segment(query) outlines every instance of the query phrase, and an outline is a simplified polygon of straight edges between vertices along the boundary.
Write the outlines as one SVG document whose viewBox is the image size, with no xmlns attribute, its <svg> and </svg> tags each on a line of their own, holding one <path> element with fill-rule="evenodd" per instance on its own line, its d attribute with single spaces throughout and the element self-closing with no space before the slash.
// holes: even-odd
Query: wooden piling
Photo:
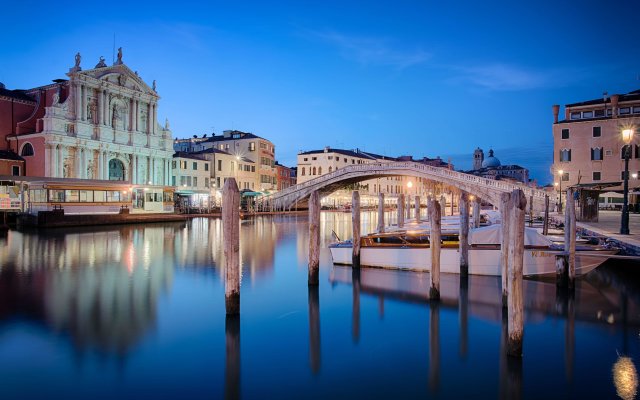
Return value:
<svg viewBox="0 0 640 400">
<path fill-rule="evenodd" d="M 318 190 L 311 193 L 309 200 L 309 252 L 308 275 L 308 285 L 318 285 L 319 281 L 318 277 L 319 265 L 320 241 L 320 198 Z"/>
<path fill-rule="evenodd" d="M 479 196 L 475 196 L 473 202 L 473 208 L 472 212 L 473 216 L 473 227 L 476 228 L 480 227 L 480 206 L 481 204 Z"/>
<path fill-rule="evenodd" d="M 543 230 L 542 234 L 544 235 L 548 235 L 549 221 L 549 196 L 545 194 L 545 208 L 544 213 Z"/>
<path fill-rule="evenodd" d="M 421 213 L 420 204 L 420 196 L 415 196 L 415 205 L 414 203 L 415 211 L 415 215 L 416 223 L 420 223 L 420 211 Z"/>
<path fill-rule="evenodd" d="M 380 192 L 378 195 L 378 215 L 377 232 L 379 233 L 383 233 L 385 224 L 384 217 L 384 193 Z"/>
<path fill-rule="evenodd" d="M 240 203 L 240 196 L 237 184 L 235 178 L 228 178 L 225 182 L 223 189 L 223 195 L 222 214 L 225 266 L 225 303 L 227 315 L 237 315 L 240 311 L 240 273 L 239 250 L 239 237 L 240 215 L 239 211 Z"/>
<path fill-rule="evenodd" d="M 438 201 L 430 200 L 428 204 L 428 208 L 431 228 L 430 233 L 431 266 L 431 274 L 430 272 L 431 281 L 429 295 L 430 300 L 440 300 L 440 267 L 441 245 L 441 208 Z"/>
<path fill-rule="evenodd" d="M 500 198 L 501 202 L 500 206 L 502 235 L 501 240 L 501 256 L 500 260 L 501 272 L 502 302 L 503 307 L 507 308 L 508 288 L 507 280 L 508 278 L 508 273 L 509 239 L 510 216 L 509 203 L 511 197 L 511 193 L 502 193 Z"/>
<path fill-rule="evenodd" d="M 469 245 L 468 241 L 469 223 L 469 195 L 465 192 L 461 192 L 459 203 L 460 217 L 459 251 L 460 253 L 460 276 L 464 278 L 468 276 L 469 259 L 468 257 Z"/>
<path fill-rule="evenodd" d="M 508 305 L 508 332 L 507 355 L 515 357 L 522 357 L 524 305 L 523 298 L 523 268 L 524 246 L 525 215 L 527 203 L 527 199 L 522 190 L 516 189 L 511 194 L 508 207 L 510 213 L 509 220 L 509 235 L 510 241 L 509 246 L 508 297 L 507 301 Z"/>
<path fill-rule="evenodd" d="M 360 266 L 360 241 L 361 237 L 360 230 L 360 200 L 359 191 L 352 191 L 352 229 L 353 233 L 352 246 L 352 267 L 357 268 Z"/>
<path fill-rule="evenodd" d="M 569 216 L 570 229 L 569 230 L 569 239 L 568 246 L 565 241 L 565 251 L 568 252 L 568 269 L 567 273 L 568 279 L 568 285 L 570 288 L 574 288 L 575 275 L 576 253 L 576 217 L 574 191 L 573 189 L 568 189 L 567 192 L 565 214 Z"/>
<path fill-rule="evenodd" d="M 404 226 L 404 194 L 400 194 L 398 195 L 397 204 L 397 208 L 398 220 L 397 224 L 399 228 L 405 227 Z"/>
</svg>

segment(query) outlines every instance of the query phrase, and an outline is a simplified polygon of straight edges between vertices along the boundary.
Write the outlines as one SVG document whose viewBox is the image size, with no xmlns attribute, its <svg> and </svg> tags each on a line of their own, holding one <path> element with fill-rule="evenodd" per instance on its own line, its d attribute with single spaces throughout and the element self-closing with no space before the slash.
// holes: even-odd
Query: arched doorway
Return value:
<svg viewBox="0 0 640 400">
<path fill-rule="evenodd" d="M 109 180 L 121 181 L 125 181 L 125 168 L 123 162 L 117 159 L 111 159 L 108 164 Z"/>
</svg>

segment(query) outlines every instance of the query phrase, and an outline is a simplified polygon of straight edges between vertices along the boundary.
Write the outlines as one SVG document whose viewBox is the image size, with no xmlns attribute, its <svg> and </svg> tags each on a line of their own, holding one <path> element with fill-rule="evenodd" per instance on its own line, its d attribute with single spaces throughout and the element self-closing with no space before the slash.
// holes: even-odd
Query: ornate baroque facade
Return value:
<svg viewBox="0 0 640 400">
<path fill-rule="evenodd" d="M 157 105 L 160 98 L 155 90 L 155 83 L 150 87 L 122 62 L 122 52 L 119 48 L 117 61 L 111 66 L 107 66 L 102 57 L 93 69 L 82 70 L 80 53 L 76 55 L 75 65 L 68 73 L 69 80 L 56 80 L 54 84 L 23 91 L 5 91 L 9 98 L 12 93 L 32 98 L 35 107 L 24 120 L 11 114 L 12 132 L 0 132 L 8 142 L 8 148 L 19 154 L 23 154 L 27 163 L 26 175 L 62 178 L 95 179 L 128 181 L 135 184 L 171 185 L 171 164 L 173 153 L 172 135 L 167 121 L 164 127 L 157 123 Z M 3 111 L 0 119 L 8 118 Z"/>
</svg>

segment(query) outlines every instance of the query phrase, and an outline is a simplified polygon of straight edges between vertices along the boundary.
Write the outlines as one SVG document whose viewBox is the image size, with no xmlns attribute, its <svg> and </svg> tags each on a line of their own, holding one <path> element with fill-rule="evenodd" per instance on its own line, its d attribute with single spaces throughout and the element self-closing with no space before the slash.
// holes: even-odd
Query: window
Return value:
<svg viewBox="0 0 640 400">
<path fill-rule="evenodd" d="M 106 191 L 107 198 L 106 201 L 109 202 L 116 202 L 120 201 L 120 192 L 118 191 Z"/>
<path fill-rule="evenodd" d="M 302 171 L 301 175 L 304 176 L 305 176 L 305 167 L 302 167 Z"/>
<path fill-rule="evenodd" d="M 172 176 L 172 186 L 176 186 L 176 176 Z"/>
<path fill-rule="evenodd" d="M 592 176 L 592 180 L 596 181 L 600 181 L 601 179 L 601 172 L 593 172 Z"/>
<path fill-rule="evenodd" d="M 634 106 L 633 109 L 633 113 L 635 114 L 640 113 L 640 106 Z"/>
<path fill-rule="evenodd" d="M 605 115 L 605 110 L 603 109 L 601 110 L 595 110 L 594 112 L 594 116 L 597 117 L 604 117 Z"/>
<path fill-rule="evenodd" d="M 18 166 L 14 165 L 13 167 L 12 165 L 12 175 L 15 176 L 20 176 L 20 166 Z"/>
<path fill-rule="evenodd" d="M 313 175 L 315 176 L 316 174 L 316 167 L 313 167 L 312 174 Z"/>
<path fill-rule="evenodd" d="M 255 166 L 251 166 L 251 172 L 255 172 Z"/>
<path fill-rule="evenodd" d="M 593 132 L 593 137 L 601 137 L 601 127 L 597 126 L 598 127 L 593 127 L 592 134 Z"/>
<path fill-rule="evenodd" d="M 191 176 L 188 176 L 186 177 L 187 181 L 187 186 L 193 186 L 191 185 L 192 183 L 192 179 L 191 179 L 192 177 Z"/>
<path fill-rule="evenodd" d="M 572 120 L 576 120 L 581 118 L 581 113 L 579 112 L 571 112 L 570 115 L 570 119 Z"/>
<path fill-rule="evenodd" d="M 621 159 L 625 159 L 625 156 L 628 150 L 629 145 L 624 145 L 621 150 Z M 631 151 L 629 151 L 629 159 L 632 156 Z"/>
<path fill-rule="evenodd" d="M 582 113 L 582 118 L 592 118 L 593 116 L 593 111 L 586 111 Z"/>
<path fill-rule="evenodd" d="M 197 177 L 193 177 L 193 186 L 196 187 L 197 187 Z"/>
<path fill-rule="evenodd" d="M 235 139 L 238 139 L 242 136 L 238 133 L 236 133 L 231 136 Z"/>
<path fill-rule="evenodd" d="M 249 151 L 255 151 L 255 142 L 250 142 L 249 145 Z"/>
<path fill-rule="evenodd" d="M 621 115 L 630 114 L 631 109 L 630 108 L 630 107 L 619 108 L 619 114 Z"/>
<path fill-rule="evenodd" d="M 209 164 L 208 162 L 204 164 L 204 169 L 205 171 L 209 171 Z"/>
<path fill-rule="evenodd" d="M 636 145 L 634 146 L 635 148 L 635 159 L 640 158 L 640 145 Z M 631 158 L 631 155 L 630 156 Z"/>
<path fill-rule="evenodd" d="M 221 187 L 221 181 L 220 177 L 217 177 L 216 180 L 217 187 Z"/>
<path fill-rule="evenodd" d="M 34 154 L 34 150 L 32 145 L 28 142 L 24 144 L 20 153 L 21 156 L 33 156 Z"/>
<path fill-rule="evenodd" d="M 209 186 L 209 178 L 205 178 L 205 187 L 208 188 Z"/>
<path fill-rule="evenodd" d="M 172 169 L 176 169 L 176 161 L 174 161 L 176 160 L 172 161 Z"/>
<path fill-rule="evenodd" d="M 569 174 L 568 172 L 564 172 L 562 176 L 562 181 L 569 181 Z"/>
<path fill-rule="evenodd" d="M 332 160 L 333 158 L 333 156 L 328 156 L 328 160 Z"/>
<path fill-rule="evenodd" d="M 611 116 L 612 114 L 612 109 L 607 109 L 606 112 L 607 116 Z"/>
<path fill-rule="evenodd" d="M 185 186 L 186 184 L 186 178 L 185 176 L 181 176 L 180 179 L 180 184 L 181 186 Z"/>
<path fill-rule="evenodd" d="M 329 173 L 333 172 L 332 171 L 332 167 L 330 165 L 329 169 Z"/>
<path fill-rule="evenodd" d="M 94 191 L 94 201 L 97 202 L 105 202 L 106 200 L 106 191 Z"/>
<path fill-rule="evenodd" d="M 79 202 L 79 191 L 77 190 L 66 190 L 65 193 L 65 198 L 67 202 Z"/>
<path fill-rule="evenodd" d="M 597 147 L 595 148 L 591 148 L 591 160 L 596 160 L 600 161 L 603 160 L 603 155 L 602 148 Z"/>
<path fill-rule="evenodd" d="M 306 162 L 307 160 L 308 162 L 308 158 L 307 158 L 302 159 Z"/>
<path fill-rule="evenodd" d="M 561 150 L 560 151 L 560 162 L 570 162 L 571 160 L 571 150 L 569 149 L 563 149 Z"/>
<path fill-rule="evenodd" d="M 193 162 L 192 165 L 193 170 L 197 170 L 198 169 L 197 166 L 197 162 Z"/>
<path fill-rule="evenodd" d="M 318 175 L 322 175 L 322 167 L 318 167 Z"/>
<path fill-rule="evenodd" d="M 569 129 L 562 129 L 561 135 L 561 139 L 569 139 Z"/>
<path fill-rule="evenodd" d="M 222 169 L 222 160 L 218 160 L 218 171 L 221 171 Z"/>
</svg>

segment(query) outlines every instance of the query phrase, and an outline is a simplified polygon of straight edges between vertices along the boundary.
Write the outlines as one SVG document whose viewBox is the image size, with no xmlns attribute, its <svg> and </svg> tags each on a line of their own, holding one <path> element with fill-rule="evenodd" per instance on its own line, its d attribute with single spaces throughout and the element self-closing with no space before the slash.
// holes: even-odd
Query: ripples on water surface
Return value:
<svg viewBox="0 0 640 400">
<path fill-rule="evenodd" d="M 11 231 L 0 240 L 0 399 L 38 399 L 48 397 L 71 399 L 188 398 L 466 398 L 636 398 L 640 341 L 640 262 L 609 262 L 578 282 L 574 296 L 557 291 L 554 282 L 525 281 L 525 333 L 522 363 L 501 356 L 506 326 L 500 305 L 499 278 L 471 276 L 466 285 L 455 275 L 442 275 L 442 303 L 428 303 L 429 274 L 333 267 L 327 247 L 333 229 L 341 237 L 350 237 L 350 214 L 323 213 L 320 288 L 307 288 L 308 237 L 306 216 L 262 217 L 241 222 L 241 320 L 225 320 L 222 260 L 222 228 L 220 220 L 195 219 L 190 222 L 27 232 Z M 363 213 L 363 232 L 375 228 L 375 214 Z"/>
</svg>

